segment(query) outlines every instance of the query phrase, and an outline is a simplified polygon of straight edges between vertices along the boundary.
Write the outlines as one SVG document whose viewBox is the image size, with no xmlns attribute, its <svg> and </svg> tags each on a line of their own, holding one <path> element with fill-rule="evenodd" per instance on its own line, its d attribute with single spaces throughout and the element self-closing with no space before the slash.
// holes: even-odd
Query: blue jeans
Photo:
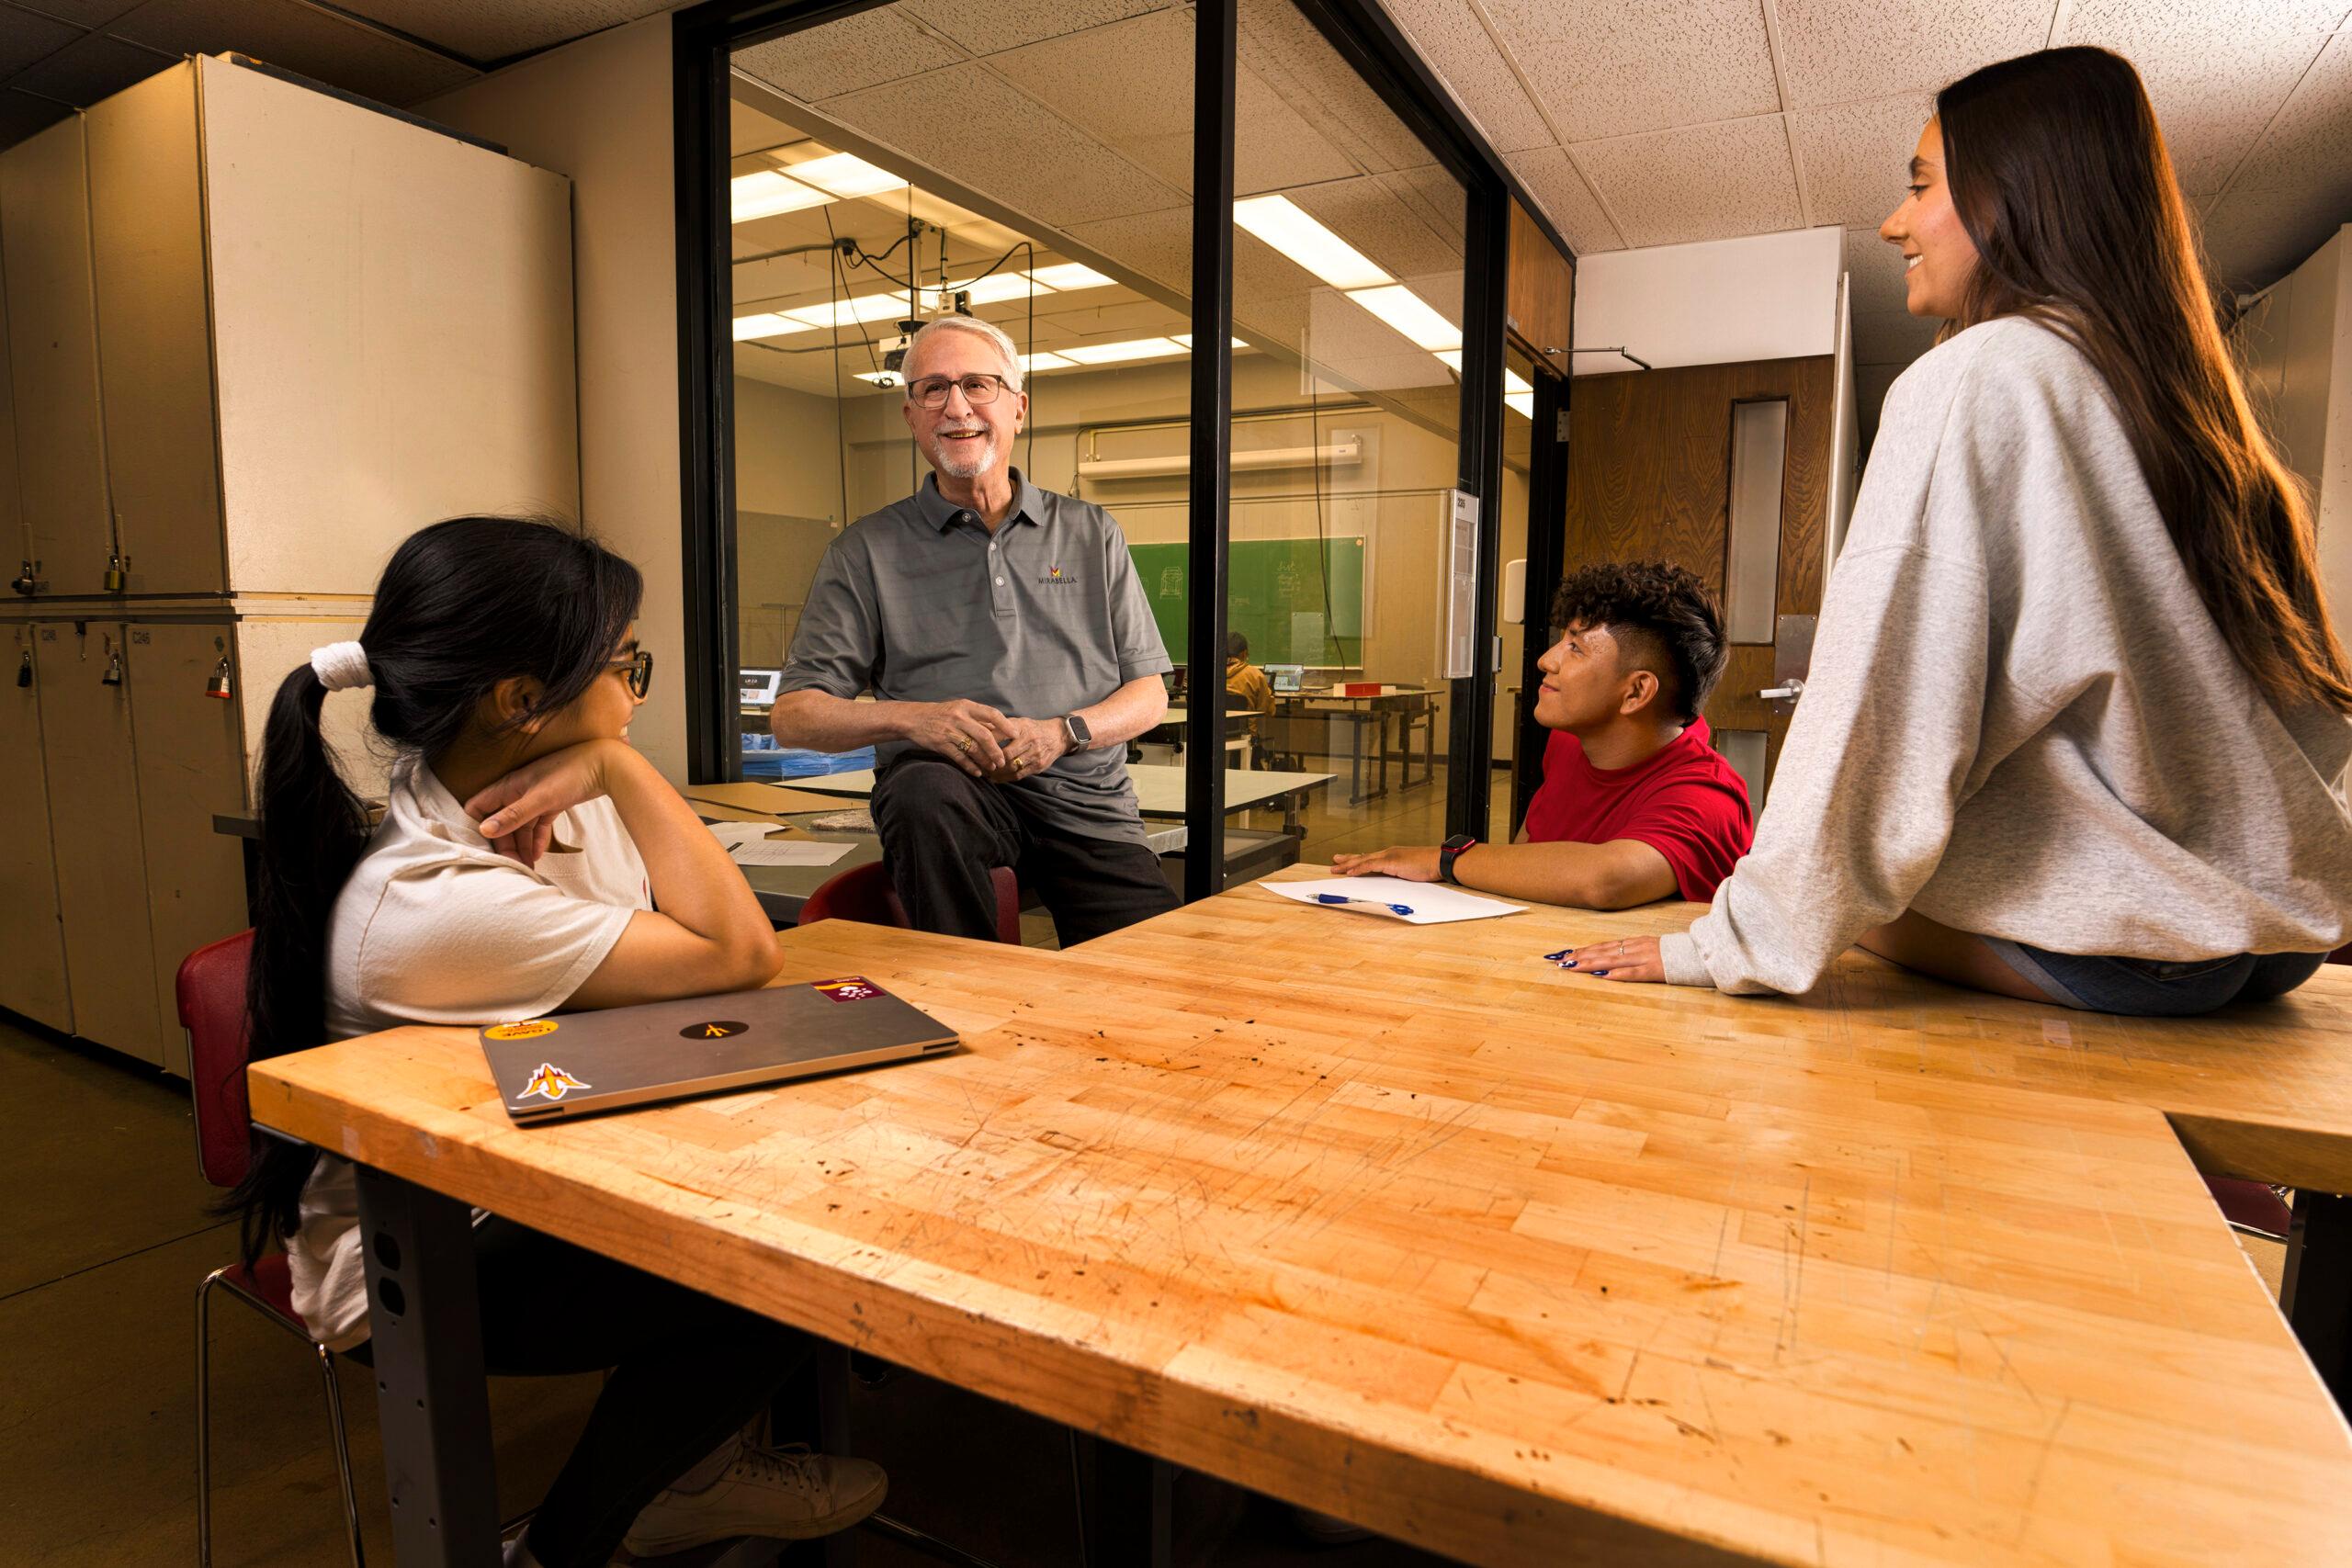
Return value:
<svg viewBox="0 0 2352 1568">
<path fill-rule="evenodd" d="M 2058 953 L 1998 938 L 1980 937 L 1991 950 L 2053 1002 L 2086 1010 L 2134 1016 L 2177 1017 L 2202 1014 L 2233 1003 L 2267 1001 L 2286 994 L 2312 976 L 2328 955 L 2290 953 L 2250 954 L 2178 962 Z"/>
</svg>

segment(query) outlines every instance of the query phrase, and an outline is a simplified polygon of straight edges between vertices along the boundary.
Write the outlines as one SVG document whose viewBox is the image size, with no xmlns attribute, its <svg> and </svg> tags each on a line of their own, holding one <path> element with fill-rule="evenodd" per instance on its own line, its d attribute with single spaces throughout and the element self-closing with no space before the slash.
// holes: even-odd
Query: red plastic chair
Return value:
<svg viewBox="0 0 2352 1568">
<path fill-rule="evenodd" d="M 248 931 L 198 949 L 181 964 L 175 986 L 178 1017 L 188 1041 L 191 1085 L 200 1170 L 210 1183 L 222 1189 L 235 1187 L 249 1168 L 251 1124 L 245 1075 L 250 1052 L 244 999 L 254 932 Z M 197 1294 L 196 1364 L 198 1568 L 209 1566 L 209 1310 L 213 1289 L 222 1289 L 311 1348 L 316 1355 L 332 1428 L 352 1563 L 363 1568 L 361 1531 L 334 1352 L 316 1342 L 292 1306 L 290 1271 L 284 1254 L 272 1252 L 249 1268 L 239 1262 L 215 1270 L 204 1280 Z"/>
<path fill-rule="evenodd" d="M 853 868 L 831 878 L 808 897 L 797 920 L 802 927 L 828 919 L 849 919 L 877 925 L 911 929 L 912 924 L 890 881 L 886 865 L 876 863 Z M 994 868 L 990 875 L 996 897 L 996 941 L 1013 945 L 1021 945 L 1019 886 L 1014 872 L 1008 867 Z"/>
</svg>

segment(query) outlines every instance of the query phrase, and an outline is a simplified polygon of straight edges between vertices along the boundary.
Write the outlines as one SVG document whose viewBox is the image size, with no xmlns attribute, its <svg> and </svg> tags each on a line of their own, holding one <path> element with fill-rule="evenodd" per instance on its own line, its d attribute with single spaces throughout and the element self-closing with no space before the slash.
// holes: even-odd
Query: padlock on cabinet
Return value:
<svg viewBox="0 0 2352 1568">
<path fill-rule="evenodd" d="M 107 661 L 101 678 L 102 684 L 110 687 L 120 687 L 125 680 L 121 650 L 111 644 L 109 637 L 107 641 Z"/>
<path fill-rule="evenodd" d="M 33 666 L 30 647 L 22 649 L 21 661 L 16 675 L 16 684 L 20 689 L 30 688 L 33 683 Z"/>
<path fill-rule="evenodd" d="M 104 591 L 110 593 L 126 592 L 130 558 L 127 554 L 110 554 L 108 566 L 104 575 Z"/>
</svg>

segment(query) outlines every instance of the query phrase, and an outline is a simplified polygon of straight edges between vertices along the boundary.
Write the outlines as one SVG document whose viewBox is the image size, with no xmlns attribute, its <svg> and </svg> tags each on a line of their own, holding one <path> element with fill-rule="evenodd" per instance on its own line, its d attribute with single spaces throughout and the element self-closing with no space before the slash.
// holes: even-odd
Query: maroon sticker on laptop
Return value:
<svg viewBox="0 0 2352 1568">
<path fill-rule="evenodd" d="M 814 987 L 834 1002 L 849 1002 L 874 998 L 885 994 L 881 988 L 863 976 L 851 976 L 815 983 Z"/>
</svg>

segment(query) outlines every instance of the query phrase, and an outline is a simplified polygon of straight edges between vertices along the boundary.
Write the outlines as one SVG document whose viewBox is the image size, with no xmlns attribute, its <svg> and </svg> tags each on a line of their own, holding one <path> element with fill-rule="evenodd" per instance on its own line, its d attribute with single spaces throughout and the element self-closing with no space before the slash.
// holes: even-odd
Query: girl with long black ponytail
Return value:
<svg viewBox="0 0 2352 1568">
<path fill-rule="evenodd" d="M 325 646 L 281 682 L 267 717 L 259 789 L 260 863 L 248 1001 L 253 1056 L 263 1058 L 405 1023 L 471 1024 L 754 987 L 781 962 L 771 928 L 736 868 L 684 800 L 627 741 L 628 724 L 650 690 L 653 665 L 630 633 L 643 591 L 638 569 L 575 529 L 544 520 L 467 516 L 421 529 L 393 553 L 358 640 Z M 624 1543 L 636 1554 L 672 1552 L 731 1535 L 813 1538 L 855 1522 L 880 1502 L 885 1479 L 866 1461 L 759 1450 L 741 1436 L 805 1355 L 796 1331 L 485 1214 L 474 1228 L 486 1355 L 492 1371 L 530 1374 L 613 1370 L 588 1425 L 508 1564 L 605 1564 Z M 258 1137 L 251 1173 L 228 1201 L 241 1213 L 248 1258 L 275 1240 L 288 1248 L 297 1309 L 321 1343 L 367 1360 L 369 1327 L 351 1167 L 309 1148 Z M 378 826 L 345 780 L 321 723 L 329 692 L 372 686 L 372 730 L 392 754 L 388 803 Z"/>
</svg>

